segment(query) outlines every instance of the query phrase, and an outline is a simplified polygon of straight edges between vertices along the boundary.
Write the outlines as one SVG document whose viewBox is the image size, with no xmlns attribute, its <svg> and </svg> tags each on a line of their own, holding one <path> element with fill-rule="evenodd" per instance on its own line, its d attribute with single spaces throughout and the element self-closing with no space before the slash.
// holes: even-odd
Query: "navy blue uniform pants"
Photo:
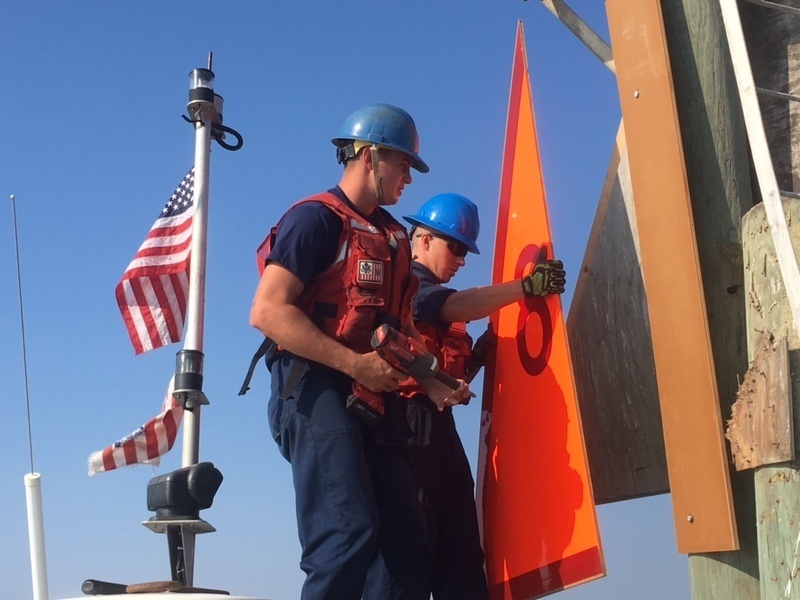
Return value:
<svg viewBox="0 0 800 600">
<path fill-rule="evenodd" d="M 301 567 L 306 574 L 302 592 L 302 599 L 426 600 L 429 596 L 426 587 L 430 564 L 430 552 L 424 515 L 418 502 L 407 445 L 407 426 L 402 405 L 396 397 L 386 395 L 388 417 L 371 429 L 345 408 L 351 380 L 340 373 L 318 366 L 308 368 L 287 401 L 279 398 L 292 359 L 282 358 L 272 364 L 272 394 L 269 404 L 270 427 L 282 453 L 292 465 L 299 536 L 302 548 Z"/>
<path fill-rule="evenodd" d="M 440 413 L 431 401 L 424 397 L 408 400 L 407 411 L 408 422 L 413 432 L 410 447 L 415 477 L 419 486 L 419 497 L 425 512 L 433 554 L 432 573 L 429 585 L 435 600 L 488 600 L 489 595 L 484 566 L 484 556 L 481 544 L 474 493 L 474 482 L 467 457 L 457 432 L 451 407 Z"/>
</svg>

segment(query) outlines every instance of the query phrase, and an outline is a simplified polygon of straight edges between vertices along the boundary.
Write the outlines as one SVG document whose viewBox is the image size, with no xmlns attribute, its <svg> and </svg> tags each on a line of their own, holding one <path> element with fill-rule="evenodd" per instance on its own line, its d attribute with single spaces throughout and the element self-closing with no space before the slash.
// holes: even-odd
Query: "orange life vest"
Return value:
<svg viewBox="0 0 800 600">
<path fill-rule="evenodd" d="M 466 329 L 466 323 L 453 323 L 446 329 L 442 329 L 421 321 L 415 321 L 416 327 L 423 339 L 427 350 L 437 357 L 441 370 L 457 379 L 465 379 L 472 356 L 473 341 Z M 411 377 L 400 382 L 399 389 L 401 396 L 408 398 L 419 395 L 425 395 L 424 391 Z"/>
<path fill-rule="evenodd" d="M 343 226 L 338 245 L 339 251 L 332 265 L 313 279 L 306 287 L 296 303 L 322 331 L 356 352 L 365 353 L 371 351 L 370 341 L 373 330 L 385 321 L 399 328 L 410 316 L 411 302 L 418 286 L 417 280 L 411 274 L 411 249 L 405 228 L 382 208 L 378 208 L 370 221 L 329 191 L 300 201 L 291 208 L 307 202 L 322 202 L 342 219 Z M 279 222 L 257 250 L 259 272 L 263 270 L 274 242 Z"/>
</svg>

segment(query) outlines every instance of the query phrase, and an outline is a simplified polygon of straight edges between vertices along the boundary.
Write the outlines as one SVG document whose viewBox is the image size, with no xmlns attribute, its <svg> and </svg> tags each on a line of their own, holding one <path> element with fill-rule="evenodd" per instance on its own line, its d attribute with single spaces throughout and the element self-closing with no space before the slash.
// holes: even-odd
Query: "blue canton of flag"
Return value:
<svg viewBox="0 0 800 600">
<path fill-rule="evenodd" d="M 187 211 L 193 204 L 193 193 L 194 169 L 191 169 L 184 178 L 168 200 L 162 210 L 160 217 L 165 218 L 180 215 Z"/>
</svg>

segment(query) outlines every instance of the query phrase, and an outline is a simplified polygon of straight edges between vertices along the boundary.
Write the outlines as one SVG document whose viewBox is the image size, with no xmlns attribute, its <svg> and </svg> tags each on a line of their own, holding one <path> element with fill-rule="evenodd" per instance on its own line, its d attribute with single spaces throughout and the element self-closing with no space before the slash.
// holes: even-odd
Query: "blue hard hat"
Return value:
<svg viewBox="0 0 800 600">
<path fill-rule="evenodd" d="M 401 108 L 388 104 L 381 103 L 364 106 L 352 113 L 341 126 L 339 133 L 331 142 L 339 148 L 349 146 L 355 139 L 368 142 L 405 153 L 412 158 L 412 167 L 423 174 L 429 172 L 429 166 L 418 156 L 419 144 L 419 138 L 415 124 L 411 116 Z"/>
<path fill-rule="evenodd" d="M 403 219 L 415 226 L 422 226 L 465 244 L 472 253 L 479 254 L 476 242 L 479 233 L 480 225 L 477 206 L 464 196 L 452 193 L 443 193 L 432 197 L 422 205 L 415 215 L 404 216 Z"/>
</svg>

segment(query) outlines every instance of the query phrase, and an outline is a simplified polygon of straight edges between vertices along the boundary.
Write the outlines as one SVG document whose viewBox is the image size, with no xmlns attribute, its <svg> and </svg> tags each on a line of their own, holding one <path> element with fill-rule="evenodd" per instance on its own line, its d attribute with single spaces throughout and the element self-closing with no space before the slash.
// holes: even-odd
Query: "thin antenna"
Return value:
<svg viewBox="0 0 800 600">
<path fill-rule="evenodd" d="M 31 473 L 35 473 L 34 466 L 34 461 L 31 420 L 31 410 L 29 390 L 27 362 L 27 356 L 25 332 L 23 305 L 21 273 L 19 244 L 17 222 L 15 203 L 15 197 L 12 193 L 10 197 L 12 205 L 16 258 L 17 266 L 19 300 L 23 357 L 23 366 L 25 389 L 27 412 L 30 459 L 30 467 Z"/>
<path fill-rule="evenodd" d="M 213 71 L 212 65 L 213 61 L 213 52 L 209 52 L 208 59 L 208 69 L 209 71 Z"/>
</svg>

